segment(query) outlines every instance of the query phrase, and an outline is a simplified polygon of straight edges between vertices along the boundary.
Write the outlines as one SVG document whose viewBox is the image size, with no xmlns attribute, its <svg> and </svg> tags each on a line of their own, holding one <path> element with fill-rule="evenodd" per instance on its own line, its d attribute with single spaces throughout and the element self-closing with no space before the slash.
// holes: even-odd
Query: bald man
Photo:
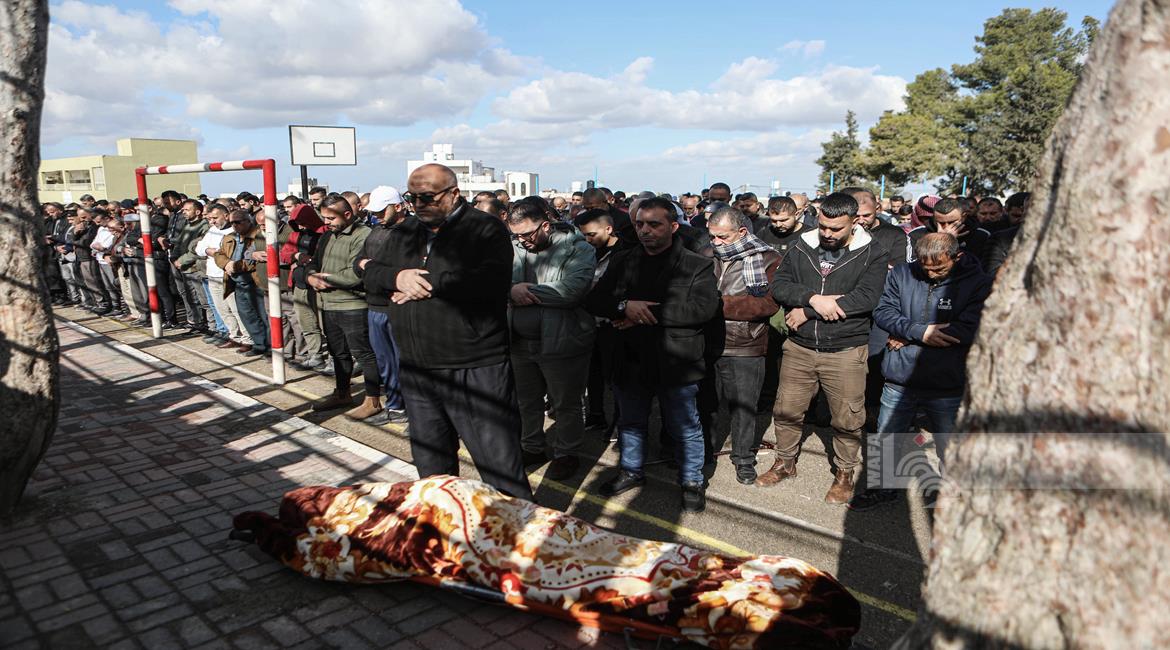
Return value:
<svg viewBox="0 0 1170 650">
<path fill-rule="evenodd" d="M 391 230 L 381 254 L 367 262 L 363 270 L 367 291 L 390 295 L 389 317 L 400 349 L 401 387 L 410 420 L 409 434 L 414 462 L 421 477 L 442 474 L 459 475 L 458 448 L 462 439 L 483 480 L 509 495 L 530 500 L 534 498 L 521 461 L 521 426 L 508 350 L 507 300 L 511 285 L 513 246 L 504 222 L 471 206 L 461 195 L 454 172 L 441 164 L 426 164 L 415 170 L 409 177 L 404 201 L 412 204 L 416 213 Z"/>
</svg>

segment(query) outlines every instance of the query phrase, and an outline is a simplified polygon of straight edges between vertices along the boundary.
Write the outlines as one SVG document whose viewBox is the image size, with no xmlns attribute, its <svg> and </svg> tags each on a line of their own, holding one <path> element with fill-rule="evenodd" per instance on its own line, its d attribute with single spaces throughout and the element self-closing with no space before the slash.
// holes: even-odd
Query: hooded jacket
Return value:
<svg viewBox="0 0 1170 650">
<path fill-rule="evenodd" d="M 960 256 L 950 274 L 940 281 L 929 281 L 919 262 L 899 265 L 890 271 L 880 301 L 873 314 L 878 327 L 909 343 L 897 350 L 886 350 L 882 364 L 883 375 L 888 382 L 908 387 L 949 395 L 962 394 L 966 384 L 965 362 L 979 325 L 984 304 L 991 291 L 992 278 L 984 273 L 978 261 L 966 254 Z M 944 332 L 959 339 L 960 343 L 947 347 L 935 347 L 922 343 L 928 324 L 949 323 Z"/>
<path fill-rule="evenodd" d="M 827 275 L 822 275 L 819 259 L 819 233 L 815 230 L 804 233 L 784 258 L 774 278 L 772 292 L 778 304 L 788 309 L 804 307 L 809 320 L 798 328 L 789 332 L 790 340 L 804 347 L 821 351 L 838 351 L 866 344 L 869 338 L 873 311 L 880 297 L 888 268 L 889 253 L 859 225 L 855 225 L 849 246 Z M 845 319 L 830 322 L 822 319 L 809 302 L 814 295 L 841 295 L 837 305 L 847 314 Z"/>
<path fill-rule="evenodd" d="M 568 358 L 591 353 L 596 329 L 594 319 L 583 307 L 584 300 L 591 288 L 597 260 L 594 250 L 577 229 L 567 224 L 552 224 L 550 232 L 551 246 L 539 252 L 527 251 L 519 241 L 513 241 L 512 284 L 527 282 L 530 277 L 536 280 L 530 291 L 539 298 L 540 304 L 527 306 L 512 306 L 509 315 L 514 316 L 517 310 L 531 310 L 539 312 L 541 356 L 547 358 Z"/>
<path fill-rule="evenodd" d="M 283 286 L 307 289 L 306 279 L 308 274 L 307 264 L 301 264 L 296 261 L 298 255 L 303 254 L 311 257 L 315 252 L 321 236 L 327 228 L 314 208 L 308 204 L 297 204 L 291 212 L 288 221 L 288 234 L 279 249 L 279 263 L 283 273 L 287 269 L 287 278 L 283 280 Z"/>
<path fill-rule="evenodd" d="M 974 258 L 982 264 L 986 258 L 991 235 L 987 230 L 977 227 L 972 228 L 970 222 L 968 226 L 969 230 L 965 234 L 958 238 L 960 250 L 969 256 Z M 917 259 L 913 248 L 921 238 L 927 234 L 938 231 L 933 219 L 927 219 L 922 226 L 913 229 L 908 234 L 906 261 L 912 262 Z"/>
</svg>

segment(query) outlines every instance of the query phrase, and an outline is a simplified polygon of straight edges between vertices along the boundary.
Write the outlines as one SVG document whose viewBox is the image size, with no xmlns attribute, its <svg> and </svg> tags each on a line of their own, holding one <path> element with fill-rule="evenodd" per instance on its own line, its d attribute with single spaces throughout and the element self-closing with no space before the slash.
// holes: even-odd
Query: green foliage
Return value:
<svg viewBox="0 0 1170 650">
<path fill-rule="evenodd" d="M 827 142 L 822 143 L 822 156 L 815 161 L 822 169 L 818 181 L 818 189 L 828 192 L 830 188 L 830 177 L 833 173 L 833 186 L 844 187 L 855 184 L 863 180 L 865 175 L 862 166 L 862 154 L 856 117 L 853 111 L 848 111 L 846 115 L 846 129 L 844 133 L 834 132 Z"/>
<path fill-rule="evenodd" d="M 969 178 L 968 191 L 999 193 L 1027 188 L 1033 176 L 1046 140 L 1071 95 L 1088 49 L 1100 29 L 1096 19 L 1084 17 L 1079 31 L 1067 26 L 1067 13 L 1049 7 L 1039 10 L 1008 9 L 985 22 L 983 34 L 976 38 L 974 62 L 954 65 L 950 73 L 940 68 L 921 73 L 907 87 L 904 111 L 887 111 L 869 131 L 869 145 L 863 149 L 856 142 L 856 122 L 847 120 L 846 134 L 835 133 L 823 146 L 821 183 L 827 190 L 828 171 L 837 171 L 838 187 L 843 185 L 842 177 L 878 179 L 885 174 L 888 188 L 905 185 L 924 176 L 939 179 L 938 191 L 957 194 L 965 177 Z"/>
</svg>

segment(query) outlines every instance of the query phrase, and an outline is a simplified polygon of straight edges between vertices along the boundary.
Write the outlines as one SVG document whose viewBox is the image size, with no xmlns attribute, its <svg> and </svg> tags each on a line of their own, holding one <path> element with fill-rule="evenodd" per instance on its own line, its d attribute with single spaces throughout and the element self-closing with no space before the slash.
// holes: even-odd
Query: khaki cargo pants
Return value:
<svg viewBox="0 0 1170 650">
<path fill-rule="evenodd" d="M 789 339 L 784 342 L 777 397 L 773 410 L 777 455 L 781 458 L 796 458 L 802 437 L 804 417 L 819 388 L 824 390 L 830 410 L 833 430 L 833 451 L 838 469 L 851 469 L 860 464 L 861 435 L 865 419 L 865 396 L 868 350 L 866 344 L 836 352 L 820 352 L 800 346 Z"/>
</svg>

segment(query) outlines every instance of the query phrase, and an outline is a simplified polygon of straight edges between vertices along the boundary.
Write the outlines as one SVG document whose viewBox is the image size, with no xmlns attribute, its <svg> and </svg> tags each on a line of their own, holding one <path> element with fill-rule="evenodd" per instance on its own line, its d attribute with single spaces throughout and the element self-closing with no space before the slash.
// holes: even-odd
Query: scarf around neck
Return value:
<svg viewBox="0 0 1170 650">
<path fill-rule="evenodd" d="M 768 288 L 769 283 L 764 262 L 764 253 L 774 249 L 754 235 L 749 233 L 734 243 L 713 246 L 715 256 L 725 263 L 740 260 L 744 261 L 741 268 L 744 281 L 750 295 L 758 297 L 764 295 Z"/>
</svg>

